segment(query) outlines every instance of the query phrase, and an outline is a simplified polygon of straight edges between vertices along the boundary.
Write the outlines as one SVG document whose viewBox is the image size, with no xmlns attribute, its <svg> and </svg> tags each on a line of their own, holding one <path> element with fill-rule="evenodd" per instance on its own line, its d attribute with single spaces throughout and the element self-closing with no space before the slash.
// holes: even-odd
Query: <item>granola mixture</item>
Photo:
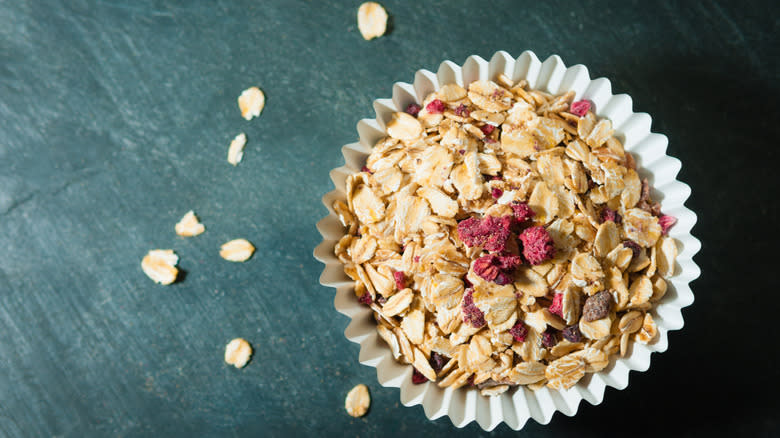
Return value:
<svg viewBox="0 0 780 438">
<path fill-rule="evenodd" d="M 500 76 L 494 81 L 477 81 L 464 88 L 453 83 L 426 97 L 422 105 L 411 104 L 387 123 L 387 137 L 376 143 L 362 171 L 346 179 L 346 202 L 338 201 L 333 206 L 347 231 L 334 248 L 347 274 L 355 283 L 356 299 L 373 310 L 379 336 L 389 345 L 396 360 L 413 365 L 413 383 L 433 381 L 441 387 L 477 386 L 485 396 L 498 395 L 513 387 L 569 389 L 587 374 L 605 369 L 612 355 L 627 355 L 633 342 L 652 343 L 658 332 L 650 312 L 667 290 L 667 277 L 673 275 L 677 246 L 667 234 L 675 219 L 661 214 L 660 205 L 651 199 L 649 183 L 638 175 L 634 159 L 613 134 L 611 120 L 596 117 L 588 100 L 573 102 L 574 92 L 553 96 Z"/>
</svg>

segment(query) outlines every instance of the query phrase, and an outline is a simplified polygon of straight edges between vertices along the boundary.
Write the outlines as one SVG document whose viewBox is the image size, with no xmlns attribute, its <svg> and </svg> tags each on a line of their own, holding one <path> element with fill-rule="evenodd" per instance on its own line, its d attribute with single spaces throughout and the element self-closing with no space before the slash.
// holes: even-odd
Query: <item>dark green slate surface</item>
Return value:
<svg viewBox="0 0 780 438">
<path fill-rule="evenodd" d="M 401 407 L 398 390 L 377 385 L 374 370 L 357 364 L 357 347 L 342 336 L 347 320 L 332 309 L 332 291 L 317 284 L 321 267 L 310 254 L 320 239 L 313 225 L 325 212 L 318 199 L 331 188 L 327 172 L 342 163 L 339 147 L 356 139 L 355 122 L 372 114 L 371 99 L 390 96 L 393 81 L 411 81 L 416 68 L 435 69 L 443 59 L 461 62 L 471 53 L 487 57 L 500 48 L 516 55 L 531 48 L 543 59 L 556 52 L 570 65 L 584 63 L 593 75 L 611 78 L 614 90 L 632 95 L 635 109 L 653 114 L 654 130 L 670 136 L 669 152 L 684 162 L 680 178 L 694 188 L 689 205 L 701 218 L 694 232 L 705 245 L 697 258 L 704 275 L 692 285 L 698 301 L 685 312 L 686 330 L 670 334 L 670 351 L 654 358 L 650 372 L 632 375 L 627 391 L 608 390 L 602 406 L 583 404 L 574 420 L 557 414 L 548 427 L 528 422 L 524 436 L 605 436 L 605 426 L 646 436 L 707 435 L 753 436 L 778 434 L 777 398 L 747 402 L 778 385 L 778 352 L 766 344 L 778 307 L 770 305 L 779 285 L 773 272 L 777 225 L 778 51 L 778 8 L 763 2 L 497 2 L 384 2 L 393 19 L 393 33 L 379 40 L 363 42 L 354 19 L 359 2 L 307 1 L 66 1 L 0 0 L 0 436 L 460 436 L 511 434 L 506 425 L 486 434 L 475 424 L 456 430 L 446 418 L 429 423 L 420 407 Z M 175 248 L 187 276 L 171 287 L 154 286 L 141 272 L 139 262 L 147 249 Z M 257 348 L 252 362 L 241 372 L 224 366 L 221 357 L 225 343 L 236 335 L 248 338 Z M 268 95 L 263 116 L 249 123 L 240 118 L 235 100 L 243 88 L 258 84 Z M 354 420 L 343 412 L 344 394 L 361 381 L 369 385 L 374 400 L 369 415 Z M 218 257 L 219 244 L 236 237 L 248 237 L 260 251 L 246 264 L 229 264 Z M 187 240 L 173 234 L 173 223 L 193 208 L 207 226 L 206 234 Z M 241 130 L 250 137 L 243 162 L 236 169 L 225 162 L 227 142 Z M 732 358 L 754 361 L 758 350 L 761 358 L 751 366 L 727 362 Z M 655 415 L 637 429 L 635 416 Z"/>
</svg>

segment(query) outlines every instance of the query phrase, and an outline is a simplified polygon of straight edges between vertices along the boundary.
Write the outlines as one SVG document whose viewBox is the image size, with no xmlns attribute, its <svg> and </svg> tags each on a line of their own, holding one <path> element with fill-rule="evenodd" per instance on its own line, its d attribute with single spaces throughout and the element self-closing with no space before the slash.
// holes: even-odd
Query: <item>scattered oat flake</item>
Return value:
<svg viewBox="0 0 780 438">
<path fill-rule="evenodd" d="M 260 115 L 265 105 L 265 94 L 257 87 L 250 87 L 242 92 L 238 99 L 238 104 L 243 118 L 249 120 Z"/>
<path fill-rule="evenodd" d="M 249 360 L 253 351 L 251 346 L 244 338 L 235 338 L 226 345 L 224 358 L 225 362 L 238 368 L 243 368 Z"/>
<path fill-rule="evenodd" d="M 363 384 L 357 384 L 347 395 L 345 401 L 345 408 L 348 414 L 353 417 L 360 417 L 366 414 L 370 405 L 370 395 L 367 386 Z"/>
<path fill-rule="evenodd" d="M 147 255 L 143 258 L 141 263 L 142 269 L 147 276 L 157 283 L 164 285 L 168 285 L 172 283 L 176 280 L 179 270 L 175 267 L 178 262 L 178 257 L 173 250 L 165 250 L 157 249 L 149 251 Z"/>
<path fill-rule="evenodd" d="M 244 133 L 240 133 L 231 141 L 228 152 L 227 161 L 235 167 L 242 159 L 243 155 L 243 151 L 247 141 L 247 137 Z"/>
<path fill-rule="evenodd" d="M 191 209 L 181 219 L 175 226 L 175 231 L 177 235 L 187 237 L 197 236 L 205 231 L 205 226 L 201 223 L 199 221 L 197 217 Z"/>
<path fill-rule="evenodd" d="M 386 10 L 379 4 L 375 2 L 365 2 L 359 6 L 357 15 L 358 27 L 364 39 L 369 40 L 382 36 L 386 31 L 388 16 Z"/>
<path fill-rule="evenodd" d="M 220 256 L 226 260 L 236 262 L 243 262 L 249 259 L 255 251 L 255 247 L 248 241 L 244 239 L 236 239 L 222 244 L 220 251 Z"/>
</svg>

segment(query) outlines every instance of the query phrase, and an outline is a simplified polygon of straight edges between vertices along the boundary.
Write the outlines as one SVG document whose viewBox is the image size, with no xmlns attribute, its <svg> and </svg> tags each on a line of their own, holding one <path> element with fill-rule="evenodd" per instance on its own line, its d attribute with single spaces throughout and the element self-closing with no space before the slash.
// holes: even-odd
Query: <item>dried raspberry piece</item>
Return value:
<svg viewBox="0 0 780 438">
<path fill-rule="evenodd" d="M 580 117 L 584 116 L 591 108 L 591 102 L 587 100 L 579 100 L 581 101 L 573 102 L 570 106 L 570 113 L 571 113 Z"/>
<path fill-rule="evenodd" d="M 477 217 L 472 217 L 459 222 L 457 229 L 459 238 L 466 246 L 470 247 L 477 246 L 483 243 L 485 239 L 481 231 L 481 222 Z"/>
<path fill-rule="evenodd" d="M 555 346 L 558 342 L 558 338 L 555 329 L 549 328 L 544 332 L 542 334 L 542 345 L 547 348 L 551 348 Z"/>
<path fill-rule="evenodd" d="M 562 331 L 562 337 L 570 342 L 580 342 L 582 339 L 582 335 L 577 324 L 576 324 L 565 327 Z"/>
<path fill-rule="evenodd" d="M 438 114 L 443 113 L 446 107 L 444 103 L 440 100 L 439 99 L 435 99 L 426 105 L 426 109 L 429 113 L 434 114 Z"/>
<path fill-rule="evenodd" d="M 488 216 L 481 220 L 474 217 L 461 221 L 458 225 L 458 234 L 460 239 L 466 246 L 471 247 L 482 245 L 486 250 L 495 252 L 504 251 L 506 242 L 510 235 L 510 228 L 513 220 L 510 216 L 499 218 Z"/>
<path fill-rule="evenodd" d="M 474 304 L 472 294 L 473 296 L 474 289 L 467 289 L 463 297 L 462 305 L 463 321 L 473 327 L 478 328 L 483 327 L 486 323 L 483 312 Z"/>
<path fill-rule="evenodd" d="M 528 330 L 523 321 L 518 320 L 516 324 L 508 331 L 513 337 L 515 341 L 520 342 L 524 342 L 527 336 Z"/>
<path fill-rule="evenodd" d="M 416 369 L 413 369 L 412 379 L 412 383 L 415 384 L 421 384 L 427 382 L 428 380 L 426 377 L 415 368 Z"/>
<path fill-rule="evenodd" d="M 489 254 L 479 258 L 474 262 L 473 267 L 474 272 L 482 278 L 488 281 L 492 281 L 501 285 L 508 284 L 512 282 L 511 272 L 522 263 L 521 257 L 512 255 L 501 255 Z"/>
<path fill-rule="evenodd" d="M 415 103 L 411 103 L 406 107 L 405 112 L 415 117 L 417 117 L 421 109 L 421 106 Z"/>
<path fill-rule="evenodd" d="M 587 299 L 583 308 L 583 313 L 582 318 L 588 322 L 604 318 L 609 314 L 613 299 L 612 295 L 607 291 L 601 291 L 592 296 Z"/>
<path fill-rule="evenodd" d="M 358 298 L 358 301 L 362 304 L 367 306 L 371 304 L 373 300 L 370 294 L 366 292 Z"/>
<path fill-rule="evenodd" d="M 538 265 L 553 257 L 555 253 L 555 249 L 553 241 L 546 229 L 542 226 L 528 227 L 520 234 L 519 238 L 523 244 L 523 255 L 528 262 L 533 265 Z"/>
<path fill-rule="evenodd" d="M 600 213 L 600 219 L 602 224 L 607 221 L 611 221 L 617 224 L 622 224 L 622 216 L 616 211 L 611 209 L 605 206 Z"/>
<path fill-rule="evenodd" d="M 499 218 L 488 216 L 482 221 L 482 226 L 488 236 L 483 248 L 489 251 L 499 252 L 505 250 L 506 242 L 511 233 L 510 228 L 512 224 L 512 216 L 506 216 Z"/>
<path fill-rule="evenodd" d="M 501 176 L 495 175 L 497 176 L 493 176 L 489 178 L 489 180 L 494 181 L 498 181 L 502 180 Z"/>
<path fill-rule="evenodd" d="M 562 305 L 563 293 L 555 293 L 551 304 L 548 309 L 549 312 L 559 316 L 563 319 L 562 310 Z"/>
<path fill-rule="evenodd" d="M 491 134 L 495 129 L 495 126 L 494 126 L 490 124 L 486 124 L 481 127 L 480 128 L 480 129 L 486 136 Z"/>
<path fill-rule="evenodd" d="M 642 249 L 637 243 L 631 240 L 624 240 L 622 243 L 625 248 L 631 249 L 632 253 L 632 257 L 635 258 L 639 256 Z"/>
<path fill-rule="evenodd" d="M 498 188 L 493 188 L 491 192 L 491 196 L 495 199 L 496 199 L 500 198 L 503 194 L 503 190 L 502 190 Z"/>
<path fill-rule="evenodd" d="M 367 166 L 363 166 L 361 169 L 361 172 L 366 172 L 370 174 L 374 174 L 373 173 Z"/>
<path fill-rule="evenodd" d="M 493 280 L 496 284 L 501 285 L 505 285 L 509 284 L 513 282 L 513 277 L 509 274 L 505 272 L 499 272 L 495 279 Z"/>
<path fill-rule="evenodd" d="M 455 114 L 461 117 L 468 117 L 470 113 L 470 112 L 465 104 L 461 104 L 454 110 Z"/>
<path fill-rule="evenodd" d="M 405 273 L 402 271 L 395 271 L 393 274 L 397 289 L 400 290 L 404 289 L 406 286 Z"/>
<path fill-rule="evenodd" d="M 443 368 L 449 361 L 450 359 L 432 350 L 430 358 L 429 363 L 436 373 L 439 373 Z"/>
<path fill-rule="evenodd" d="M 667 235 L 670 228 L 676 224 L 678 218 L 668 215 L 661 215 L 658 219 L 659 225 L 661 226 L 663 235 Z"/>
<path fill-rule="evenodd" d="M 420 256 L 414 256 L 414 258 L 413 259 L 415 263 L 419 263 L 420 261 Z"/>
<path fill-rule="evenodd" d="M 521 223 L 525 222 L 529 220 L 535 216 L 535 212 L 525 202 L 513 201 L 510 205 L 513 211 L 516 220 Z"/>
<path fill-rule="evenodd" d="M 458 149 L 458 153 L 461 155 L 464 155 L 465 153 L 465 149 L 461 149 L 459 151 Z"/>
</svg>

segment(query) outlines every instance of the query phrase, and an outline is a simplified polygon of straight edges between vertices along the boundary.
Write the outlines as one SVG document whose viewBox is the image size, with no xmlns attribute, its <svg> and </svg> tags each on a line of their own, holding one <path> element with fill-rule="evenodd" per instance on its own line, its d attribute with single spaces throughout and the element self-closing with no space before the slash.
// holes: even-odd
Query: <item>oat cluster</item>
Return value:
<svg viewBox="0 0 780 438">
<path fill-rule="evenodd" d="M 574 92 L 553 96 L 500 76 L 494 81 L 476 81 L 465 88 L 451 83 L 426 97 L 422 105 L 412 104 L 387 122 L 387 137 L 376 143 L 362 171 L 347 177 L 345 202 L 337 201 L 333 206 L 346 230 L 334 250 L 355 285 L 356 300 L 372 308 L 380 337 L 386 341 L 397 360 L 414 366 L 413 383 L 433 381 L 442 388 L 476 385 L 484 396 L 497 395 L 516 385 L 569 389 L 587 374 L 605 369 L 612 355 L 626 355 L 633 342 L 653 343 L 658 331 L 650 311 L 665 294 L 677 252 L 675 241 L 666 235 L 675 219 L 661 214 L 659 205 L 651 199 L 649 183 L 638 175 L 634 159 L 614 135 L 611 120 L 597 117 L 588 101 L 573 102 Z"/>
</svg>

